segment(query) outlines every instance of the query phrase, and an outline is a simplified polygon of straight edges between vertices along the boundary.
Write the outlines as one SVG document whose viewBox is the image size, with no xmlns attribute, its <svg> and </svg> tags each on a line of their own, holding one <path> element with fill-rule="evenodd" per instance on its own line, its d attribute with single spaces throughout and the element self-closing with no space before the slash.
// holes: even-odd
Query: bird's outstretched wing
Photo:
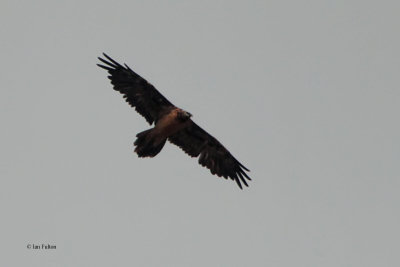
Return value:
<svg viewBox="0 0 400 267">
<path fill-rule="evenodd" d="M 189 155 L 193 157 L 196 157 L 200 155 L 199 160 L 199 164 L 208 168 L 212 174 L 216 174 L 218 176 L 235 180 L 239 187 L 242 189 L 242 183 L 246 186 L 248 186 L 246 179 L 251 181 L 251 178 L 244 172 L 249 170 L 233 157 L 229 151 L 216 139 L 192 121 L 191 121 L 189 125 L 183 129 L 168 138 L 170 142 L 176 145 Z"/>
<path fill-rule="evenodd" d="M 113 88 L 121 93 L 129 104 L 136 109 L 136 111 L 142 115 L 146 120 L 150 124 L 157 121 L 164 112 L 168 109 L 175 106 L 167 100 L 157 89 L 143 78 L 133 71 L 125 64 L 123 66 L 105 54 L 106 53 L 102 53 L 107 60 L 99 57 L 98 59 L 106 65 L 96 64 L 100 67 L 107 70 L 110 75 L 108 77 L 111 81 Z"/>
</svg>

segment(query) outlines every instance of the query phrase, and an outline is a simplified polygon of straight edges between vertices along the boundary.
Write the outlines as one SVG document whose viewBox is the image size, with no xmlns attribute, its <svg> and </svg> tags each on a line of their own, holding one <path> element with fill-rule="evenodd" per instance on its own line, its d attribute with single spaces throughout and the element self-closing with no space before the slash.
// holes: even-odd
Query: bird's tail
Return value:
<svg viewBox="0 0 400 267">
<path fill-rule="evenodd" d="M 153 128 L 139 133 L 136 136 L 137 138 L 135 142 L 134 141 L 134 146 L 136 146 L 134 151 L 138 154 L 139 157 L 153 157 L 157 155 L 161 150 L 165 144 L 166 140 L 167 139 L 165 139 L 160 142 L 156 140 L 158 139 L 153 138 L 152 133 Z"/>
</svg>

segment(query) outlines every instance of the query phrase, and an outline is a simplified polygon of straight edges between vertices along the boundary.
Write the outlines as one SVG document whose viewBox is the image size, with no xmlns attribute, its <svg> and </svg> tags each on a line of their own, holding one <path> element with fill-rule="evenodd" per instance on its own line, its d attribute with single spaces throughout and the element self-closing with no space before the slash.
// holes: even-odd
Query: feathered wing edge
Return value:
<svg viewBox="0 0 400 267">
<path fill-rule="evenodd" d="M 177 133 L 168 138 L 170 142 L 178 146 L 186 153 L 192 157 L 199 157 L 198 162 L 201 165 L 209 169 L 211 173 L 226 179 L 230 178 L 235 181 L 240 188 L 243 190 L 242 183 L 248 187 L 248 184 L 246 180 L 252 180 L 245 171 L 251 171 L 242 164 L 216 139 L 193 122 L 191 124 Z"/>
<path fill-rule="evenodd" d="M 98 58 L 104 64 L 98 64 L 96 65 L 108 71 L 108 73 L 111 75 L 107 77 L 110 79 L 114 89 L 122 94 L 126 100 L 137 112 L 143 116 L 150 125 L 158 120 L 159 117 L 165 110 L 175 106 L 167 99 L 152 85 L 146 80 L 136 73 L 125 64 L 123 66 L 104 53 L 103 54 L 106 59 Z"/>
</svg>

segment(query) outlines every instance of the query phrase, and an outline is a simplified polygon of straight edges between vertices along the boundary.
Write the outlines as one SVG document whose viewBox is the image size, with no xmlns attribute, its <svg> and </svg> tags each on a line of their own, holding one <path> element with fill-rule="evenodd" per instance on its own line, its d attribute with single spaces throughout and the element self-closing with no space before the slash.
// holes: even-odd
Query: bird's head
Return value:
<svg viewBox="0 0 400 267">
<path fill-rule="evenodd" d="M 191 118 L 192 116 L 192 114 L 186 111 L 184 111 L 186 117 Z"/>
<path fill-rule="evenodd" d="M 180 109 L 178 113 L 178 118 L 183 121 L 185 121 L 191 118 L 192 116 L 192 114 L 184 110 Z"/>
</svg>

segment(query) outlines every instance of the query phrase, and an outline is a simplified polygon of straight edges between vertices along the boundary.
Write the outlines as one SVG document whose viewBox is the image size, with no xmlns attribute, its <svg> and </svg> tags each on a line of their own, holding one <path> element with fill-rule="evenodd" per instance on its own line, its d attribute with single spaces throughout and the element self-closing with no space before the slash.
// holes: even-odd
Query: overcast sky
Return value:
<svg viewBox="0 0 400 267">
<path fill-rule="evenodd" d="M 1 60 L 0 69 L 1 146 L 0 159 L 0 266 L 17 266 L 295 266 L 400 266 L 400 210 L 399 125 L 400 103 L 400 60 L 399 3 L 395 1 L 60 1 L 2 1 L 0 11 Z M 169 142 L 155 159 L 140 159 L 132 152 L 135 134 L 150 127 L 111 87 L 106 72 L 95 65 L 102 52 L 129 66 L 149 81 L 174 104 L 192 113 L 194 121 L 222 142 L 238 160 L 251 170 L 251 185 L 242 192 L 233 181 L 218 178 Z M 30 244 L 56 244 L 56 250 L 35 250 L 26 248 Z"/>
</svg>

